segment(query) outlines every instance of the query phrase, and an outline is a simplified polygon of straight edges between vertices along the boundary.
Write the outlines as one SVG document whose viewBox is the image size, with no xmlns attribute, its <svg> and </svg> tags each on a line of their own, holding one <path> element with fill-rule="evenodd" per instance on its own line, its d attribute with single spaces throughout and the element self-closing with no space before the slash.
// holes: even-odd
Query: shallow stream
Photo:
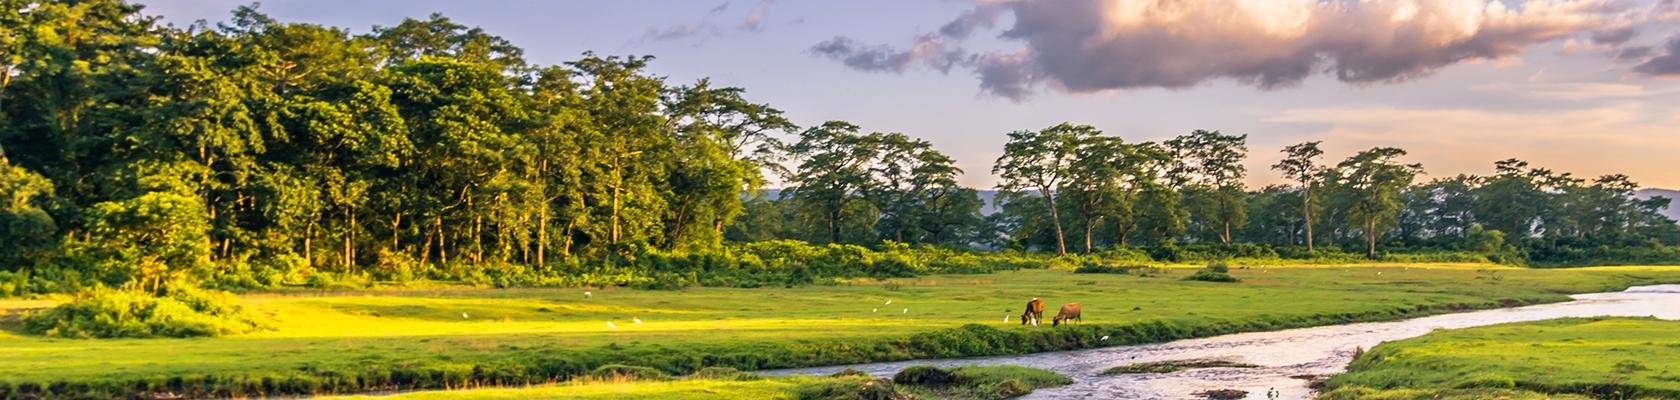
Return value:
<svg viewBox="0 0 1680 400">
<path fill-rule="evenodd" d="M 1210 390 L 1231 389 L 1248 391 L 1248 399 L 1266 399 L 1269 390 L 1277 390 L 1279 399 L 1307 399 L 1313 395 L 1304 376 L 1327 376 L 1342 372 L 1358 348 L 1369 348 L 1381 343 L 1420 336 L 1437 329 L 1453 329 L 1505 323 L 1573 317 L 1615 316 L 1652 316 L 1664 319 L 1680 319 L 1680 284 L 1634 287 L 1622 292 L 1575 295 L 1567 302 L 1433 316 L 1392 322 L 1360 323 L 1266 332 L 1245 333 L 1161 343 L 1015 356 L 936 360 L 920 360 L 772 371 L 764 371 L 770 375 L 829 374 L 851 367 L 877 376 L 888 376 L 907 366 L 929 364 L 945 366 L 1009 364 L 1048 369 L 1073 378 L 1073 385 L 1037 391 L 1026 398 L 1037 399 L 1181 399 L 1198 398 L 1191 394 Z M 1111 367 L 1140 363 L 1214 358 L 1259 366 L 1255 368 L 1207 368 L 1155 374 L 1100 375 Z"/>
</svg>

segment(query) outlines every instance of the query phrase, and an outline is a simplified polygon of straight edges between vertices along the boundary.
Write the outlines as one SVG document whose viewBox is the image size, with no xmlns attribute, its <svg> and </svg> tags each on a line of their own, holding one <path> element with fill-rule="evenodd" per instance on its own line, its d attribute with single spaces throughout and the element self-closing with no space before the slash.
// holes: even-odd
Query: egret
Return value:
<svg viewBox="0 0 1680 400">
<path fill-rule="evenodd" d="M 468 319 L 469 317 L 468 313 L 464 312 L 463 311 L 461 315 L 463 319 Z"/>
<path fill-rule="evenodd" d="M 1004 323 L 1008 323 L 1009 321 L 1010 316 L 1006 314 L 1003 320 Z"/>
<path fill-rule="evenodd" d="M 872 309 L 872 313 L 874 312 L 878 312 L 878 308 L 874 308 L 876 309 Z"/>
<path fill-rule="evenodd" d="M 585 299 L 593 297 L 592 296 L 592 292 L 588 291 L 584 292 Z"/>
<path fill-rule="evenodd" d="M 907 314 L 908 312 L 908 308 L 904 308 L 903 310 L 903 314 Z"/>
<path fill-rule="evenodd" d="M 1109 339 L 1110 337 L 1106 335 L 1099 340 L 1101 341 L 1105 341 Z"/>
<path fill-rule="evenodd" d="M 633 323 L 637 324 L 641 324 L 643 323 L 642 320 L 639 319 L 639 317 L 633 317 Z"/>
<path fill-rule="evenodd" d="M 893 301 L 889 299 L 885 303 L 885 305 L 889 305 L 892 304 Z"/>
<path fill-rule="evenodd" d="M 617 325 L 610 321 L 609 322 L 608 320 L 607 325 L 609 328 L 610 329 L 617 329 Z"/>
</svg>

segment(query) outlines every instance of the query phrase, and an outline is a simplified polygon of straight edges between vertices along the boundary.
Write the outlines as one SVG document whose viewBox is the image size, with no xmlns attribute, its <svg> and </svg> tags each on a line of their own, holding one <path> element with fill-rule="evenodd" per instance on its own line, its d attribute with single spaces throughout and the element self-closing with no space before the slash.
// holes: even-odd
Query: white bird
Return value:
<svg viewBox="0 0 1680 400">
<path fill-rule="evenodd" d="M 908 312 L 908 308 L 904 308 L 903 311 L 904 314 L 907 314 Z"/>
<path fill-rule="evenodd" d="M 469 317 L 468 313 L 464 312 L 461 315 L 463 319 L 468 319 Z"/>
<path fill-rule="evenodd" d="M 609 322 L 608 320 L 607 325 L 610 329 L 617 329 L 617 325 L 610 321 Z"/>
<path fill-rule="evenodd" d="M 874 308 L 876 309 L 872 309 L 872 312 L 878 312 L 878 308 Z"/>
<path fill-rule="evenodd" d="M 1380 276 L 1381 274 L 1382 276 L 1382 271 L 1381 273 L 1380 271 L 1376 274 Z"/>
<path fill-rule="evenodd" d="M 1105 341 L 1109 339 L 1109 336 L 1105 335 L 1099 340 L 1104 341 Z"/>
<path fill-rule="evenodd" d="M 1003 320 L 1004 323 L 1008 323 L 1009 321 L 1010 316 L 1006 314 L 1006 315 Z"/>
<path fill-rule="evenodd" d="M 639 319 L 639 317 L 633 317 L 633 322 L 636 324 L 640 324 L 644 323 Z"/>
<path fill-rule="evenodd" d="M 1039 322 L 1038 319 L 1034 318 L 1032 321 L 1032 325 L 1036 327 L 1039 326 Z"/>
<path fill-rule="evenodd" d="M 889 299 L 885 303 L 885 305 L 889 305 L 892 304 L 893 301 Z"/>
<path fill-rule="evenodd" d="M 585 293 L 584 291 L 584 296 L 587 298 L 591 298 L 592 296 L 592 292 L 586 291 Z"/>
</svg>

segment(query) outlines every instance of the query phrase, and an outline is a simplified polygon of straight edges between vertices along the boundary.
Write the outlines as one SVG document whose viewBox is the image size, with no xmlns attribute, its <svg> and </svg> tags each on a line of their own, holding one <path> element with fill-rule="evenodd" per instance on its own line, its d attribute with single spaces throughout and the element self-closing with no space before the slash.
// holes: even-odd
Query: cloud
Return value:
<svg viewBox="0 0 1680 400">
<path fill-rule="evenodd" d="M 1668 39 L 1664 47 L 1664 54 L 1652 58 L 1634 67 L 1634 70 L 1640 73 L 1656 76 L 1680 76 L 1680 34 L 1676 34 Z"/>
<path fill-rule="evenodd" d="M 758 4 L 753 7 L 748 14 L 736 28 L 747 31 L 758 32 L 763 30 L 763 22 L 769 9 L 773 4 L 775 0 L 761 0 Z"/>
<path fill-rule="evenodd" d="M 725 13 L 731 7 L 731 2 L 726 1 L 708 9 L 705 14 L 699 21 L 689 24 L 681 24 L 661 28 L 657 27 L 650 28 L 641 36 L 640 41 L 673 41 L 699 37 L 714 36 L 720 36 L 724 34 L 723 30 L 714 21 L 714 17 Z M 773 4 L 774 0 L 762 0 L 751 9 L 743 20 L 737 26 L 738 30 L 752 32 L 763 32 L 763 21 L 769 7 Z"/>
<path fill-rule="evenodd" d="M 840 61 L 848 67 L 867 72 L 889 72 L 898 73 L 916 64 L 921 64 L 946 73 L 954 66 L 967 62 L 965 53 L 959 49 L 953 48 L 933 35 L 921 35 L 909 49 L 898 50 L 886 45 L 866 45 L 847 37 L 836 37 L 819 43 L 811 48 L 812 53 Z"/>
<path fill-rule="evenodd" d="M 1076 93 L 1142 88 L 1189 88 L 1215 79 L 1230 79 L 1264 89 L 1292 87 L 1319 73 L 1353 84 L 1390 83 L 1425 77 L 1442 68 L 1464 62 L 1510 58 L 1535 45 L 1587 33 L 1597 43 L 1622 43 L 1637 35 L 1627 16 L 1655 10 L 1649 6 L 1638 11 L 1618 0 L 1530 0 L 1522 3 L 1499 0 L 1039 0 L 984 3 L 962 14 L 940 29 L 941 36 L 957 41 L 997 22 L 1004 12 L 1014 17 L 1001 38 L 1022 44 L 1022 48 L 963 58 L 980 78 L 983 91 L 1019 100 L 1043 87 Z"/>
<path fill-rule="evenodd" d="M 1627 42 L 1637 36 L 1639 32 L 1637 27 L 1628 26 L 1620 28 L 1597 31 L 1592 33 L 1590 37 L 1594 44 L 1614 46 L 1619 46 Z"/>
<path fill-rule="evenodd" d="M 1643 60 L 1650 56 L 1653 50 L 1650 46 L 1631 46 L 1622 48 L 1615 54 L 1615 59 L 1624 61 L 1633 60 Z"/>
<path fill-rule="evenodd" d="M 650 28 L 643 34 L 642 39 L 646 41 L 670 41 L 677 40 L 709 34 L 716 34 L 716 30 L 713 26 L 703 23 L 685 24 L 676 25 L 664 28 Z"/>
<path fill-rule="evenodd" d="M 940 34 L 951 38 L 960 39 L 965 38 L 974 32 L 981 29 L 988 29 L 993 27 L 997 19 L 1005 9 L 999 4 L 994 3 L 990 4 L 982 4 L 968 10 L 955 19 L 941 27 Z"/>
</svg>

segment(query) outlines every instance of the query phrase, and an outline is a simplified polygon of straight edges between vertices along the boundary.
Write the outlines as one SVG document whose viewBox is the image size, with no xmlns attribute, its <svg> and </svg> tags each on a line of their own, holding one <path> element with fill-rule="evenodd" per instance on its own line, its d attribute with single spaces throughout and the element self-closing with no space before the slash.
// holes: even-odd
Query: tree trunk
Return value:
<svg viewBox="0 0 1680 400">
<path fill-rule="evenodd" d="M 538 231 L 538 241 L 536 251 L 536 265 L 540 268 L 546 267 L 545 252 L 547 241 L 546 230 L 548 215 L 548 203 L 546 195 L 539 210 Z"/>
<path fill-rule="evenodd" d="M 1314 242 L 1313 225 L 1313 221 L 1311 209 L 1311 195 L 1310 187 L 1303 185 L 1303 211 L 1305 227 L 1305 239 L 1307 250 L 1310 255 L 1313 251 Z"/>
<path fill-rule="evenodd" d="M 1229 221 L 1225 221 L 1223 225 L 1223 233 L 1221 234 L 1221 238 L 1222 244 L 1229 245 L 1231 244 L 1232 237 L 1231 236 L 1231 224 Z"/>
<path fill-rule="evenodd" d="M 1056 236 L 1056 244 L 1059 257 L 1066 255 L 1065 239 L 1061 219 L 1060 221 L 1058 208 L 1054 199 L 1053 195 L 1048 188 L 1042 188 L 1041 192 L 1046 200 L 1050 211 Z"/>
<path fill-rule="evenodd" d="M 1375 222 L 1374 218 L 1366 217 L 1366 232 L 1368 248 L 1367 253 L 1367 257 L 1373 260 L 1377 259 L 1375 251 L 1376 234 L 1375 229 Z"/>
<path fill-rule="evenodd" d="M 306 226 L 306 231 L 304 241 L 304 249 L 306 262 L 306 266 L 313 266 L 312 249 L 312 240 L 315 223 L 312 219 Z"/>
</svg>

